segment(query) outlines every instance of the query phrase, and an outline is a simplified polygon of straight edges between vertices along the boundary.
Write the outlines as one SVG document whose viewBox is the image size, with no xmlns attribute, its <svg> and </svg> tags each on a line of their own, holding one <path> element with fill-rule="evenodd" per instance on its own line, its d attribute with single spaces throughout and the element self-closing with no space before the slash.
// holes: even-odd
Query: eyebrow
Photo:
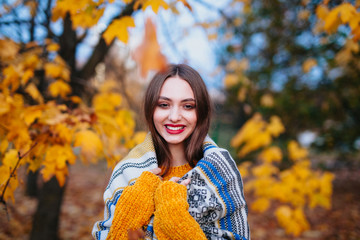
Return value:
<svg viewBox="0 0 360 240">
<path fill-rule="evenodd" d="M 191 101 L 196 102 L 195 99 L 191 98 L 188 98 L 184 99 L 180 102 L 187 102 Z M 161 96 L 159 97 L 159 101 L 160 99 L 163 100 L 171 101 L 171 99 L 167 97 Z"/>
</svg>

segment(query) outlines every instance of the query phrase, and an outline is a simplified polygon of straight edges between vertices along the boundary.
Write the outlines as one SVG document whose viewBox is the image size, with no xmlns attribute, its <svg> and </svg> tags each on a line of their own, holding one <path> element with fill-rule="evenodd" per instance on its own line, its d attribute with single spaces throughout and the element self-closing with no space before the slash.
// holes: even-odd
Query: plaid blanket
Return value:
<svg viewBox="0 0 360 240">
<path fill-rule="evenodd" d="M 208 239 L 250 239 L 250 232 L 247 220 L 248 211 L 243 192 L 243 185 L 241 176 L 236 164 L 227 150 L 220 148 L 207 136 L 203 144 L 204 157 L 198 163 L 194 168 L 181 178 L 185 179 L 190 177 L 191 181 L 187 187 L 187 199 L 189 206 L 188 210 L 191 215 L 199 224 Z M 105 205 L 104 216 L 104 220 L 96 222 L 93 228 L 93 237 L 96 239 L 106 239 L 108 233 L 114 216 L 115 208 L 117 202 L 126 186 L 133 185 L 142 172 L 150 170 L 158 167 L 154 148 L 150 134 L 148 134 L 144 142 L 135 147 L 114 169 L 108 185 L 104 193 L 104 201 Z M 152 226 L 153 216 L 146 230 L 146 239 L 157 239 Z"/>
</svg>

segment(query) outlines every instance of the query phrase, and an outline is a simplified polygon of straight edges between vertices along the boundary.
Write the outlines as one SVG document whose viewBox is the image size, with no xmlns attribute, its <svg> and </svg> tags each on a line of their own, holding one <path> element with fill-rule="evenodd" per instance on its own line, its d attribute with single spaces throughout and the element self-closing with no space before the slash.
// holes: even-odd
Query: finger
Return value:
<svg viewBox="0 0 360 240">
<path fill-rule="evenodd" d="M 128 239 L 131 240 L 137 240 L 143 238 L 145 235 L 144 231 L 142 229 L 132 230 L 129 229 L 128 232 Z"/>
<path fill-rule="evenodd" d="M 155 168 L 149 171 L 156 175 L 159 175 L 161 172 L 161 168 Z"/>
<path fill-rule="evenodd" d="M 180 184 L 186 186 L 190 183 L 190 179 L 186 179 L 182 181 L 181 180 Z"/>
<path fill-rule="evenodd" d="M 168 181 L 176 182 L 176 183 L 181 179 L 178 177 L 173 177 Z"/>
</svg>

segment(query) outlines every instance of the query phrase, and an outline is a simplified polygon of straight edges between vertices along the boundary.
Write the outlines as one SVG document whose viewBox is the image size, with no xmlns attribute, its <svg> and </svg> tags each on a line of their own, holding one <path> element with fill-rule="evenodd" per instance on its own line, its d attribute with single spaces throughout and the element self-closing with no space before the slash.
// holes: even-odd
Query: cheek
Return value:
<svg viewBox="0 0 360 240">
<path fill-rule="evenodd" d="M 153 120 L 155 124 L 156 124 L 163 121 L 166 116 L 165 112 L 158 109 L 157 108 L 154 112 L 153 116 Z"/>
<path fill-rule="evenodd" d="M 197 119 L 196 112 L 191 112 L 187 114 L 186 113 L 186 118 L 188 121 L 189 122 L 194 125 L 196 125 L 197 121 Z"/>
</svg>

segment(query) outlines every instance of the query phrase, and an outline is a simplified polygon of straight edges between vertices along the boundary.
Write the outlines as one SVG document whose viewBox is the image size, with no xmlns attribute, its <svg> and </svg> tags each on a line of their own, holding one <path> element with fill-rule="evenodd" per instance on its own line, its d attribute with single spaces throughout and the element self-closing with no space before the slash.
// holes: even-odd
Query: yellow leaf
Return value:
<svg viewBox="0 0 360 240">
<path fill-rule="evenodd" d="M 74 130 L 72 129 L 64 123 L 59 123 L 51 127 L 53 138 L 57 138 L 56 139 L 58 143 L 66 144 L 70 145 L 71 144 Z"/>
<path fill-rule="evenodd" d="M 250 175 L 249 170 L 250 165 L 251 167 L 251 163 L 250 161 L 246 161 L 244 162 L 239 165 L 238 164 L 238 168 L 241 174 L 242 178 L 245 178 L 249 176 Z"/>
<path fill-rule="evenodd" d="M 9 143 L 7 139 L 5 138 L 1 141 L 0 146 L 0 152 L 3 153 L 6 151 L 9 145 Z"/>
<path fill-rule="evenodd" d="M 345 24 L 349 22 L 357 13 L 355 8 L 352 4 L 348 3 L 344 3 L 340 5 L 336 8 L 340 8 L 339 9 L 340 18 L 343 24 Z"/>
<path fill-rule="evenodd" d="M 18 89 L 18 88 L 20 85 L 20 78 L 19 69 L 17 69 L 12 65 L 9 66 L 3 69 L 3 72 L 4 78 L 2 82 L 2 84 L 3 88 L 7 88 L 11 86 L 11 91 L 13 92 Z"/>
<path fill-rule="evenodd" d="M 97 94 L 93 99 L 93 105 L 95 109 L 96 112 L 105 111 L 114 111 L 120 107 L 122 102 L 122 97 L 120 94 L 116 93 L 104 93 L 102 94 Z"/>
<path fill-rule="evenodd" d="M 3 190 L 2 186 L 3 187 L 10 176 L 11 171 L 10 170 L 8 166 L 2 165 L 0 167 L 0 190 Z"/>
<path fill-rule="evenodd" d="M 18 153 L 17 150 L 13 149 L 10 149 L 5 155 L 3 161 L 2 159 L 3 164 L 12 170 L 14 169 L 19 159 Z"/>
<path fill-rule="evenodd" d="M 131 27 L 135 27 L 135 23 L 133 18 L 128 16 L 126 16 L 119 19 L 115 20 L 110 24 L 105 32 L 104 31 L 103 37 L 107 45 L 108 44 L 109 45 L 116 37 L 121 41 L 127 44 L 129 36 L 127 28 Z"/>
<path fill-rule="evenodd" d="M 298 224 L 300 226 L 301 232 L 303 232 L 307 230 L 309 230 L 310 227 L 308 222 L 305 216 L 304 212 L 302 208 L 296 208 L 293 213 L 293 217 L 294 219 Z"/>
<path fill-rule="evenodd" d="M 29 94 L 33 99 L 37 101 L 41 104 L 42 104 L 44 100 L 43 99 L 42 95 L 41 94 L 34 83 L 30 83 L 25 89 L 25 92 Z"/>
<path fill-rule="evenodd" d="M 311 58 L 307 59 L 303 64 L 302 67 L 304 72 L 307 73 L 315 66 L 317 65 L 317 61 L 315 59 Z"/>
<path fill-rule="evenodd" d="M 289 142 L 288 145 L 289 158 L 294 161 L 300 160 L 306 158 L 308 156 L 308 152 L 307 149 L 300 147 L 298 143 L 297 142 L 292 140 L 292 141 Z"/>
<path fill-rule="evenodd" d="M 43 107 L 38 105 L 34 105 L 36 106 L 30 106 L 25 109 L 23 115 L 24 113 L 24 120 L 27 126 L 30 126 L 34 121 L 42 116 L 43 111 Z"/>
<path fill-rule="evenodd" d="M 161 0 L 146 0 L 143 5 L 142 8 L 143 11 L 145 11 L 147 7 L 151 6 L 152 10 L 156 13 L 157 13 L 160 7 L 163 7 L 165 10 L 169 8 L 169 6 L 165 1 Z"/>
<path fill-rule="evenodd" d="M 40 62 L 40 60 L 38 56 L 34 54 L 29 54 L 31 55 L 28 55 L 25 59 L 23 63 L 25 68 L 34 70 L 39 64 Z"/>
<path fill-rule="evenodd" d="M 140 45 L 135 51 L 133 55 L 133 59 L 137 62 L 140 68 L 141 76 L 146 77 L 149 71 L 152 70 L 156 71 L 160 71 L 165 69 L 167 65 L 167 61 L 165 56 L 161 53 L 159 44 L 158 43 L 156 33 L 156 28 L 150 19 L 147 19 L 145 25 L 145 35 L 143 41 Z"/>
<path fill-rule="evenodd" d="M 255 176 L 261 177 L 265 177 L 270 176 L 277 173 L 279 171 L 276 167 L 269 163 L 264 163 L 260 165 L 252 168 L 252 174 Z"/>
<path fill-rule="evenodd" d="M 336 32 L 338 27 L 341 23 L 341 21 L 339 17 L 340 11 L 341 10 L 337 7 L 333 9 L 329 12 L 329 13 L 324 20 L 325 22 L 324 28 L 328 33 L 332 33 Z"/>
<path fill-rule="evenodd" d="M 46 162 L 53 163 L 57 169 L 61 169 L 65 168 L 67 163 L 71 164 L 75 164 L 76 157 L 73 152 L 71 147 L 68 145 L 57 145 L 59 144 L 51 146 L 48 150 L 47 150 L 44 164 L 46 164 Z"/>
<path fill-rule="evenodd" d="M 49 147 L 46 152 L 45 160 L 43 163 L 44 167 L 41 172 L 45 181 L 48 181 L 52 176 L 56 176 L 57 180 L 59 181 L 59 185 L 62 186 L 65 182 L 65 178 L 68 174 L 67 163 L 72 164 L 74 164 L 76 157 L 73 153 L 72 148 L 68 145 L 54 145 L 50 147 Z"/>
<path fill-rule="evenodd" d="M 21 78 L 21 84 L 24 85 L 34 76 L 34 71 L 31 69 L 27 69 L 24 73 Z"/>
<path fill-rule="evenodd" d="M 224 85 L 226 88 L 230 88 L 234 86 L 239 83 L 239 77 L 235 74 L 227 74 L 224 79 Z"/>
<path fill-rule="evenodd" d="M 47 46 L 47 51 L 52 52 L 57 52 L 60 48 L 59 44 L 56 43 L 52 43 Z"/>
<path fill-rule="evenodd" d="M 269 145 L 271 142 L 271 137 L 268 133 L 264 132 L 261 132 L 257 134 L 256 137 L 252 138 L 252 139 L 247 141 L 244 146 L 240 149 L 239 154 L 238 152 L 239 157 L 242 157 L 251 152 L 265 146 Z"/>
<path fill-rule="evenodd" d="M 285 129 L 282 123 L 280 118 L 277 116 L 272 116 L 270 119 L 270 121 L 266 129 L 266 131 L 270 133 L 272 136 L 277 137 L 282 133 L 286 130 Z"/>
<path fill-rule="evenodd" d="M 251 203 L 251 209 L 256 212 L 261 213 L 265 212 L 270 206 L 270 202 L 269 199 L 262 197 L 263 198 L 259 198 L 255 200 L 255 201 Z"/>
<path fill-rule="evenodd" d="M 76 96 L 71 96 L 70 99 L 73 103 L 78 104 L 82 103 L 82 99 L 80 97 Z"/>
<path fill-rule="evenodd" d="M 262 119 L 262 116 L 258 113 L 256 113 L 252 118 L 248 120 L 238 132 L 232 139 L 231 142 L 231 146 L 235 147 L 239 147 L 242 144 L 257 134 L 262 131 L 266 124 Z"/>
<path fill-rule="evenodd" d="M 10 111 L 11 106 L 10 106 L 9 102 L 8 102 L 6 97 L 1 93 L 0 94 L 0 115 L 4 114 Z"/>
<path fill-rule="evenodd" d="M 3 198 L 4 201 L 7 201 L 10 197 L 14 203 L 15 200 L 14 197 L 14 192 L 16 189 L 18 185 L 18 178 L 9 175 L 11 174 L 10 169 L 6 166 L 2 165 L 1 167 L 0 165 L 0 191 L 2 194 L 5 186 L 4 184 L 8 181 L 9 177 L 10 178 L 9 185 L 8 185 L 4 195 Z"/>
<path fill-rule="evenodd" d="M 15 146 L 15 148 L 21 152 L 23 151 L 27 151 L 30 147 L 31 143 L 31 139 L 29 133 L 28 126 L 26 126 L 24 122 L 20 119 L 18 118 L 12 120 L 9 127 L 9 131 L 7 135 L 7 139 L 11 142 L 13 142 Z"/>
<path fill-rule="evenodd" d="M 282 153 L 280 148 L 276 146 L 272 146 L 272 147 L 267 148 L 260 153 L 259 157 L 263 162 L 269 163 L 276 162 L 280 162 L 282 158 Z"/>
<path fill-rule="evenodd" d="M 97 24 L 99 20 L 103 15 L 105 9 L 103 8 L 99 9 L 96 7 L 89 5 L 86 10 L 80 13 L 76 14 L 72 16 L 73 24 L 76 27 L 89 28 Z"/>
<path fill-rule="evenodd" d="M 18 44 L 11 40 L 0 39 L 0 61 L 3 62 L 10 61 L 14 59 L 15 59 L 16 56 L 20 48 L 20 47 Z"/>
<path fill-rule="evenodd" d="M 61 97 L 65 99 L 67 95 L 71 93 L 71 88 L 68 84 L 63 81 L 59 80 L 56 81 L 50 84 L 48 88 L 50 92 L 51 96 L 56 97 L 60 96 Z"/>
<path fill-rule="evenodd" d="M 261 98 L 260 103 L 262 106 L 269 107 L 273 107 L 274 105 L 274 100 L 272 95 L 270 94 L 264 94 Z"/>
<path fill-rule="evenodd" d="M 125 138 L 128 138 L 133 135 L 134 130 L 135 126 L 135 122 L 130 111 L 126 110 L 121 110 L 116 114 L 115 118 L 116 122 L 120 128 L 121 136 Z"/>
<path fill-rule="evenodd" d="M 85 163 L 90 162 L 95 162 L 97 161 L 100 154 L 102 153 L 103 147 L 102 143 L 99 137 L 93 131 L 87 130 L 83 130 L 81 131 L 76 133 L 75 136 L 74 144 L 75 148 L 77 146 L 81 148 L 81 158 Z"/>
<path fill-rule="evenodd" d="M 64 67 L 55 63 L 46 63 L 44 66 L 45 71 L 45 75 L 48 77 L 51 77 L 55 79 L 60 77 L 62 73 L 63 68 Z"/>
<path fill-rule="evenodd" d="M 324 21 L 325 21 L 326 18 L 329 13 L 329 11 L 328 7 L 322 4 L 320 5 L 318 5 L 316 9 L 316 14 L 318 18 Z"/>
<path fill-rule="evenodd" d="M 67 168 L 65 172 L 65 170 L 56 170 L 55 173 L 56 178 L 58 182 L 61 187 L 64 186 L 64 185 L 66 181 L 66 176 L 68 175 L 68 171 Z"/>
</svg>

